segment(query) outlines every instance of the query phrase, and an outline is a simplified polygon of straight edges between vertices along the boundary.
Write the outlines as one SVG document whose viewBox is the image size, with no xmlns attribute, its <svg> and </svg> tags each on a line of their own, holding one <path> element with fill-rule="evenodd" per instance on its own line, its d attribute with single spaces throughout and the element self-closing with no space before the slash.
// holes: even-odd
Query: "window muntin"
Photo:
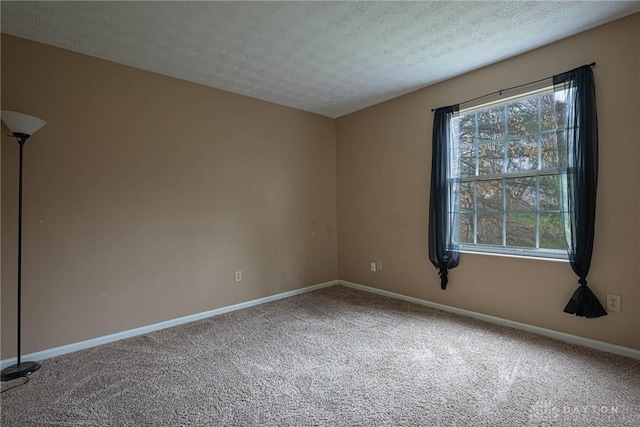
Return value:
<svg viewBox="0 0 640 427">
<path fill-rule="evenodd" d="M 558 143 L 558 124 L 556 119 L 557 97 L 550 88 L 504 101 L 461 111 L 451 122 L 454 152 L 450 168 L 459 173 L 459 180 L 452 183 L 458 210 L 456 221 L 459 227 L 451 241 L 462 250 L 567 259 L 560 188 L 565 178 L 566 157 Z"/>
</svg>

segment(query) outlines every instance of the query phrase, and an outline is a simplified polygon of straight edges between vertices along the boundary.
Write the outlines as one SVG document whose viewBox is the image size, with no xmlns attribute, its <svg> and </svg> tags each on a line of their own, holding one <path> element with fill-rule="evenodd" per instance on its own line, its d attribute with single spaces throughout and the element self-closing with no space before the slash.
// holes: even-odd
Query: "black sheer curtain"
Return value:
<svg viewBox="0 0 640 427">
<path fill-rule="evenodd" d="M 607 314 L 604 308 L 587 285 L 586 278 L 590 268 L 594 239 L 598 161 L 598 133 L 594 78 L 591 66 L 586 65 L 553 77 L 554 90 L 556 94 L 556 105 L 559 124 L 562 129 L 558 131 L 558 140 L 560 151 L 567 163 L 567 171 L 562 190 L 564 215 L 569 258 L 572 269 L 578 276 L 580 285 L 564 309 L 568 313 L 589 318 L 596 318 Z"/>
<path fill-rule="evenodd" d="M 453 208 L 455 191 L 456 186 L 452 185 L 450 180 L 457 178 L 456 173 L 450 169 L 450 156 L 457 155 L 457 150 L 451 148 L 451 138 L 450 119 L 459 112 L 459 107 L 455 105 L 436 109 L 434 115 L 432 146 L 432 160 L 429 217 L 429 258 L 432 263 L 439 271 L 442 290 L 446 289 L 448 281 L 448 270 L 454 268 L 458 265 L 459 255 L 457 248 L 451 244 L 451 234 L 456 232 L 455 221 L 456 216 Z"/>
</svg>

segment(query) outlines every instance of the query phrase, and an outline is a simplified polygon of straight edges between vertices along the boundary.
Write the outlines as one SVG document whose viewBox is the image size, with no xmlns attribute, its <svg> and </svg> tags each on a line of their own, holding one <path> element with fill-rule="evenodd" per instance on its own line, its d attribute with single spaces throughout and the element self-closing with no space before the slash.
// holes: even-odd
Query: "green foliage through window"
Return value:
<svg viewBox="0 0 640 427">
<path fill-rule="evenodd" d="M 517 98 L 503 103 L 461 111 L 459 115 L 452 119 L 451 128 L 458 156 L 451 156 L 454 162 L 450 167 L 460 172 L 460 179 L 452 184 L 458 202 L 456 219 L 459 224 L 459 234 L 454 242 L 460 244 L 461 249 L 497 252 L 515 252 L 538 256 L 566 257 L 566 247 L 561 198 L 561 183 L 565 178 L 563 168 L 567 165 L 558 142 L 562 140 L 562 130 L 556 121 L 556 110 L 563 107 L 556 104 L 553 91 L 549 89 Z"/>
</svg>

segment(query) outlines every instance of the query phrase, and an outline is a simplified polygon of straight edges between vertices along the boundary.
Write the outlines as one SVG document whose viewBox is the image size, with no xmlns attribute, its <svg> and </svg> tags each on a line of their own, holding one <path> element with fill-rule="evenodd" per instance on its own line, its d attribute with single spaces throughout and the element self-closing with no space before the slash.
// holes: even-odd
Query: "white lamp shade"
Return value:
<svg viewBox="0 0 640 427">
<path fill-rule="evenodd" d="M 46 124 L 45 121 L 36 117 L 17 112 L 2 110 L 1 113 L 1 119 L 7 126 L 12 133 L 20 133 L 30 135 L 34 133 Z"/>
</svg>

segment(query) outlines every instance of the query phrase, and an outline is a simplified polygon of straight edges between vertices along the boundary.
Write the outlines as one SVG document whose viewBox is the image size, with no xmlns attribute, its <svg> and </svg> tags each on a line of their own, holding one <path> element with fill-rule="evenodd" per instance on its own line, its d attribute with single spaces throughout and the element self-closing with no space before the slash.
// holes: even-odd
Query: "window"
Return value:
<svg viewBox="0 0 640 427">
<path fill-rule="evenodd" d="M 464 110 L 450 118 L 451 145 L 450 168 L 454 177 L 450 182 L 457 206 L 452 241 L 460 250 L 567 259 L 567 249 L 562 212 L 561 181 L 565 179 L 566 155 L 558 143 L 556 112 L 558 95 L 549 88 L 503 101 Z"/>
<path fill-rule="evenodd" d="M 447 288 L 449 271 L 458 266 L 460 249 L 468 251 L 526 255 L 567 259 L 580 284 L 565 307 L 564 312 L 591 319 L 608 314 L 586 283 L 593 250 L 598 176 L 598 131 L 595 84 L 591 63 L 551 77 L 554 88 L 459 112 L 459 104 L 435 108 L 432 143 L 428 246 L 429 260 L 439 272 L 441 290 Z M 524 84 L 504 90 L 516 89 Z"/>
</svg>

